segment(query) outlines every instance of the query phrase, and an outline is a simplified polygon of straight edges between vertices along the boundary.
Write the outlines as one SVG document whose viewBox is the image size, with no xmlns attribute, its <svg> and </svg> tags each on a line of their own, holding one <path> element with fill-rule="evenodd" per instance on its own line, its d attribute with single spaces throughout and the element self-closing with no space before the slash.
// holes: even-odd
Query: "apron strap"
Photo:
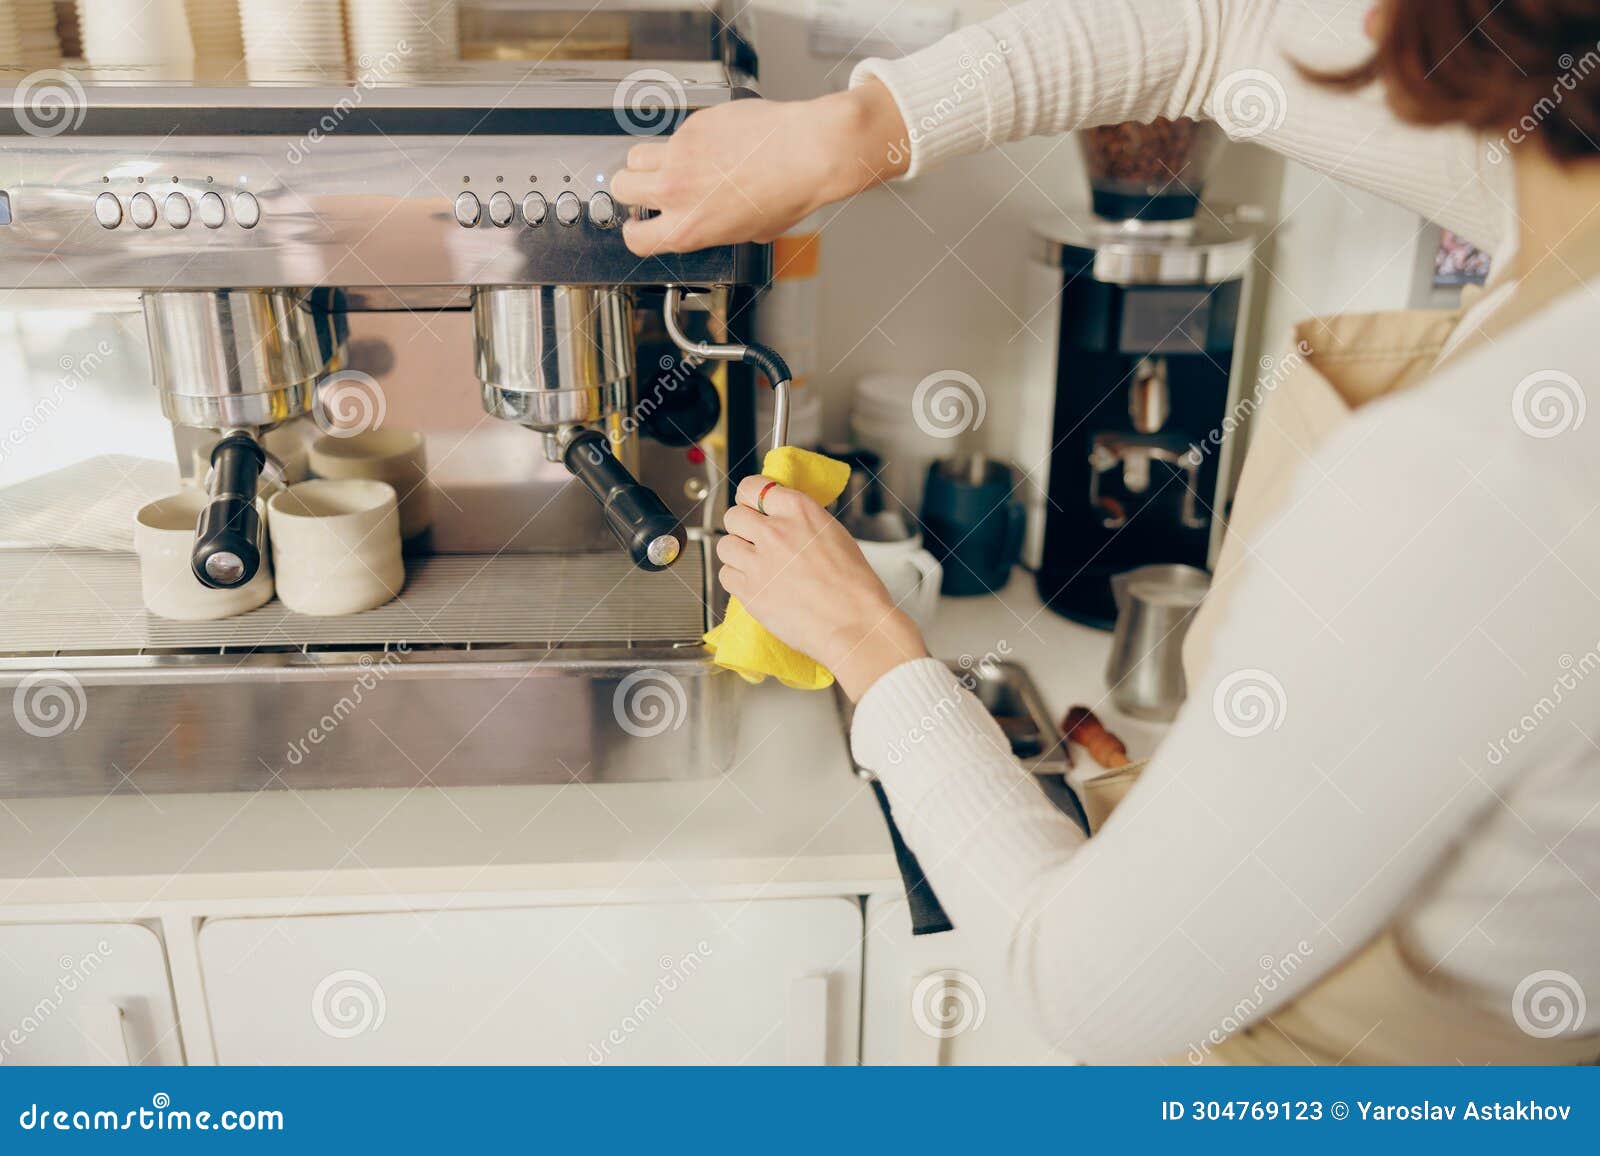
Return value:
<svg viewBox="0 0 1600 1156">
<path fill-rule="evenodd" d="M 1600 280 L 1600 223 L 1585 227 L 1534 263 L 1533 267 L 1518 280 L 1508 299 L 1488 314 L 1480 325 L 1461 335 L 1440 361 L 1440 365 L 1453 365 L 1469 354 L 1535 316 L 1561 297 L 1583 289 L 1591 281 Z"/>
</svg>

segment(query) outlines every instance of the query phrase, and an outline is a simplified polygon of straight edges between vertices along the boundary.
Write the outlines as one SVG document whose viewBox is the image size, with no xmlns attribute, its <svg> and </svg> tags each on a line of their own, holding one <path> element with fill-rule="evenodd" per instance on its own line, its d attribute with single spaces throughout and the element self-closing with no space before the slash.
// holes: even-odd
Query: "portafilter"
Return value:
<svg viewBox="0 0 1600 1156">
<path fill-rule="evenodd" d="M 602 507 L 607 526 L 640 568 L 661 571 L 677 560 L 686 537 L 671 511 L 654 491 L 640 483 L 616 456 L 602 423 L 625 407 L 634 363 L 631 302 L 626 290 L 610 287 L 542 285 L 477 288 L 473 296 L 475 364 L 486 412 L 543 433 L 546 457 L 564 465 L 591 493 Z"/>
<path fill-rule="evenodd" d="M 233 588 L 251 581 L 261 565 L 261 525 L 255 502 L 259 480 L 268 460 L 258 437 L 283 421 L 311 412 L 318 377 L 336 353 L 320 335 L 313 312 L 303 295 L 287 290 L 250 289 L 217 291 L 152 291 L 142 296 L 153 374 L 165 416 L 177 425 L 223 433 L 211 452 L 207 503 L 199 516 L 191 566 L 198 581 L 213 588 Z"/>
</svg>

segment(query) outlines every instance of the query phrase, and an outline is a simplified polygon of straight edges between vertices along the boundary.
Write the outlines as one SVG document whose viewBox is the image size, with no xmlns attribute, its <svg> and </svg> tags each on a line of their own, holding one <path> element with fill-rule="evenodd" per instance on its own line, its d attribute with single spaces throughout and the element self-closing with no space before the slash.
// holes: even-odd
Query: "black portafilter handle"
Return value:
<svg viewBox="0 0 1600 1156">
<path fill-rule="evenodd" d="M 191 565 L 196 578 L 208 588 L 227 589 L 242 586 L 254 578 L 260 568 L 260 520 L 256 505 L 257 485 L 267 457 L 258 442 L 249 434 L 235 433 L 225 437 L 212 449 L 209 500 L 198 520 Z"/>
<path fill-rule="evenodd" d="M 686 538 L 676 519 L 656 492 L 639 483 L 611 451 L 608 438 L 596 429 L 581 429 L 569 437 L 562 452 L 565 465 L 600 502 L 608 526 L 639 568 L 654 571 L 664 570 L 680 556 Z"/>
</svg>

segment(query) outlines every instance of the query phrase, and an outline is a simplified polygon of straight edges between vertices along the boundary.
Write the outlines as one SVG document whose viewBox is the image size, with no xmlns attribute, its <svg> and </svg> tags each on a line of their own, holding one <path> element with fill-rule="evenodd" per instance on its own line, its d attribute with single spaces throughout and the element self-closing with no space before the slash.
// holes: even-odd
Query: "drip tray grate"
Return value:
<svg viewBox="0 0 1600 1156">
<path fill-rule="evenodd" d="M 136 556 L 88 550 L 0 550 L 0 653 L 6 656 L 364 650 L 404 643 L 413 648 L 524 647 L 635 644 L 667 645 L 698 642 L 704 628 L 705 576 L 701 543 L 690 541 L 676 566 L 662 574 L 639 571 L 620 553 L 432 556 L 409 561 L 406 586 L 396 600 L 374 610 L 328 619 L 293 614 L 276 599 L 244 615 L 213 622 L 180 622 L 159 618 L 144 611 Z"/>
</svg>

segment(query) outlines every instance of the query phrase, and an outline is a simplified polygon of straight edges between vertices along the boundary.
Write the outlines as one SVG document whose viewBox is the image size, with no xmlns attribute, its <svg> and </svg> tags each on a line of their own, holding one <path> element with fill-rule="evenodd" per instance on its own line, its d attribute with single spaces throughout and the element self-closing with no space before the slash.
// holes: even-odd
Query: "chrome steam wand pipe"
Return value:
<svg viewBox="0 0 1600 1156">
<path fill-rule="evenodd" d="M 671 339 L 682 352 L 707 360 L 720 361 L 738 361 L 752 365 L 766 376 L 774 394 L 774 411 L 771 448 L 775 449 L 787 445 L 790 404 L 790 372 L 785 362 L 774 350 L 758 344 L 720 343 L 700 341 L 690 338 L 679 324 L 678 311 L 685 297 L 685 290 L 680 286 L 668 286 L 663 311 L 666 329 Z"/>
</svg>

